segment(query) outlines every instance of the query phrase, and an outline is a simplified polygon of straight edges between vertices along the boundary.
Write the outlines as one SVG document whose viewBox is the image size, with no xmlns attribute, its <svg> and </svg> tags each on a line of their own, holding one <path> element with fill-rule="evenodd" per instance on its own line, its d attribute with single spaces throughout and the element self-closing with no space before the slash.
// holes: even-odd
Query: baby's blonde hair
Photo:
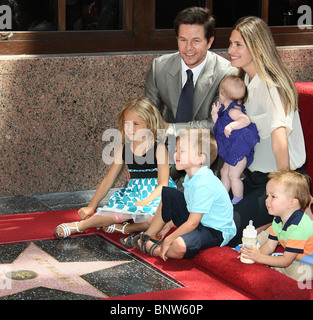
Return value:
<svg viewBox="0 0 313 320">
<path fill-rule="evenodd" d="M 209 129 L 197 128 L 187 128 L 178 130 L 178 138 L 188 137 L 189 142 L 194 148 L 194 150 L 197 150 L 198 154 L 204 154 L 206 159 L 202 164 L 210 167 L 217 157 L 217 144 L 213 134 Z"/>
<path fill-rule="evenodd" d="M 146 123 L 147 127 L 153 134 L 155 141 L 164 141 L 164 136 L 165 130 L 159 130 L 165 128 L 163 120 L 159 111 L 154 104 L 149 98 L 142 97 L 138 97 L 131 100 L 126 103 L 121 111 L 119 112 L 118 117 L 119 125 L 119 129 L 122 134 L 122 140 L 125 144 L 125 137 L 123 120 L 124 118 L 124 113 L 127 111 L 131 111 L 135 113 Z"/>
<path fill-rule="evenodd" d="M 224 96 L 233 101 L 235 101 L 242 104 L 246 99 L 247 95 L 247 91 L 246 86 L 242 78 L 232 75 L 226 77 L 221 81 L 220 86 L 220 91 Z"/>
<path fill-rule="evenodd" d="M 311 205 L 313 199 L 310 193 L 310 179 L 308 176 L 292 170 L 278 170 L 269 174 L 269 179 L 277 183 L 284 188 L 285 192 L 293 198 L 298 199 L 301 209 L 304 210 Z"/>
</svg>

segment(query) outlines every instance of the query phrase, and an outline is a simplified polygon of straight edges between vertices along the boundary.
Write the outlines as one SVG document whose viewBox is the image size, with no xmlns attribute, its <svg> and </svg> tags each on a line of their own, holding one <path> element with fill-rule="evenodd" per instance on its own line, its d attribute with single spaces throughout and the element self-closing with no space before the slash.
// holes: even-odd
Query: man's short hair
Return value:
<svg viewBox="0 0 313 320">
<path fill-rule="evenodd" d="M 194 24 L 203 25 L 205 34 L 206 39 L 207 38 L 208 42 L 213 35 L 214 37 L 215 20 L 210 13 L 209 9 L 208 8 L 196 7 L 191 7 L 183 10 L 179 12 L 174 21 L 174 27 L 176 34 L 178 37 L 179 27 L 182 24 Z"/>
</svg>

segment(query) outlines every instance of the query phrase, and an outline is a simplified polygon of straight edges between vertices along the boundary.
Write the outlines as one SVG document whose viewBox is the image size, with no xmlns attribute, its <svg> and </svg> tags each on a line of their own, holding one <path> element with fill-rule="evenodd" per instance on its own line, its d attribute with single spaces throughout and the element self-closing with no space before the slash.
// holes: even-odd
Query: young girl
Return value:
<svg viewBox="0 0 313 320">
<path fill-rule="evenodd" d="M 246 114 L 245 107 L 241 104 L 246 96 L 246 87 L 243 80 L 235 76 L 229 76 L 222 80 L 220 86 L 219 103 L 212 105 L 212 118 L 215 124 L 214 129 L 214 133 L 218 148 L 218 153 L 225 162 L 221 170 L 221 180 L 228 191 L 231 189 L 233 194 L 232 204 L 237 204 L 243 197 L 243 183 L 241 179 L 241 175 L 245 168 L 252 164 L 254 153 L 254 147 L 260 140 L 256 126 Z"/>
<path fill-rule="evenodd" d="M 149 221 L 139 223 L 129 224 L 127 221 L 131 219 L 126 213 L 150 214 L 150 218 L 154 215 L 160 200 L 161 191 L 163 186 L 176 187 L 173 181 L 169 176 L 168 153 L 164 144 L 157 141 L 158 130 L 163 128 L 163 121 L 159 112 L 150 99 L 144 98 L 137 98 L 127 102 L 118 116 L 119 122 L 119 128 L 122 134 L 122 139 L 123 143 L 115 155 L 114 160 L 107 174 L 100 184 L 92 200 L 88 206 L 80 209 L 78 213 L 82 220 L 78 222 L 64 223 L 56 227 L 55 234 L 58 238 L 63 239 L 75 233 L 84 231 L 89 228 L 96 227 L 104 228 L 104 231 L 109 232 L 117 231 L 126 234 L 135 231 L 145 231 L 149 225 Z M 125 162 L 128 166 L 130 180 L 126 187 L 119 190 L 112 195 L 107 205 L 100 209 L 93 215 L 99 202 L 103 199 L 110 189 L 120 173 Z"/>
<path fill-rule="evenodd" d="M 281 170 L 273 172 L 269 176 L 270 180 L 267 184 L 266 189 L 267 196 L 266 203 L 269 215 L 274 216 L 272 226 L 258 235 L 258 240 L 262 247 L 250 247 L 246 246 L 242 248 L 242 253 L 245 258 L 249 258 L 257 262 L 271 266 L 276 270 L 296 280 L 308 281 L 313 279 L 313 222 L 304 211 L 311 205 L 312 199 L 310 193 L 308 179 L 303 175 L 297 172 L 290 170 Z M 277 246 L 279 242 L 284 249 L 284 253 L 280 255 L 271 255 Z"/>
</svg>

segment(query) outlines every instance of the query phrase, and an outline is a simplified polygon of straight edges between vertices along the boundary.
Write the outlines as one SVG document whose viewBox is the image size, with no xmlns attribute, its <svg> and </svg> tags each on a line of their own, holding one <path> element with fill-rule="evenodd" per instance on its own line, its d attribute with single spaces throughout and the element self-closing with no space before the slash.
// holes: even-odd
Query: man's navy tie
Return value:
<svg viewBox="0 0 313 320">
<path fill-rule="evenodd" d="M 193 98 L 194 90 L 193 79 L 193 75 L 192 71 L 189 69 L 185 72 L 187 72 L 187 81 L 184 86 L 182 90 L 178 104 L 178 106 L 176 116 L 176 123 L 181 122 L 187 122 L 192 120 Z"/>
</svg>

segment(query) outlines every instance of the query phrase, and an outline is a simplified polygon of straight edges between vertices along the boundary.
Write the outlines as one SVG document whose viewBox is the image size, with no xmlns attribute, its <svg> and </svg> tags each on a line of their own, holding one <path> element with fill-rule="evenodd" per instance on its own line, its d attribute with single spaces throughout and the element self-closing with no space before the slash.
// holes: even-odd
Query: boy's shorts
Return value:
<svg viewBox="0 0 313 320">
<path fill-rule="evenodd" d="M 223 240 L 222 232 L 218 230 L 208 227 L 206 227 L 199 223 L 198 227 L 193 231 L 189 233 L 181 235 L 181 237 L 184 241 L 186 245 L 186 252 L 183 258 L 192 258 L 198 253 L 202 250 L 211 247 L 220 246 Z M 171 219 L 175 225 L 175 226 L 179 227 L 188 220 L 189 214 L 183 192 L 177 190 L 172 188 L 166 187 L 162 187 L 162 218 L 164 222 L 169 222 Z"/>
</svg>

